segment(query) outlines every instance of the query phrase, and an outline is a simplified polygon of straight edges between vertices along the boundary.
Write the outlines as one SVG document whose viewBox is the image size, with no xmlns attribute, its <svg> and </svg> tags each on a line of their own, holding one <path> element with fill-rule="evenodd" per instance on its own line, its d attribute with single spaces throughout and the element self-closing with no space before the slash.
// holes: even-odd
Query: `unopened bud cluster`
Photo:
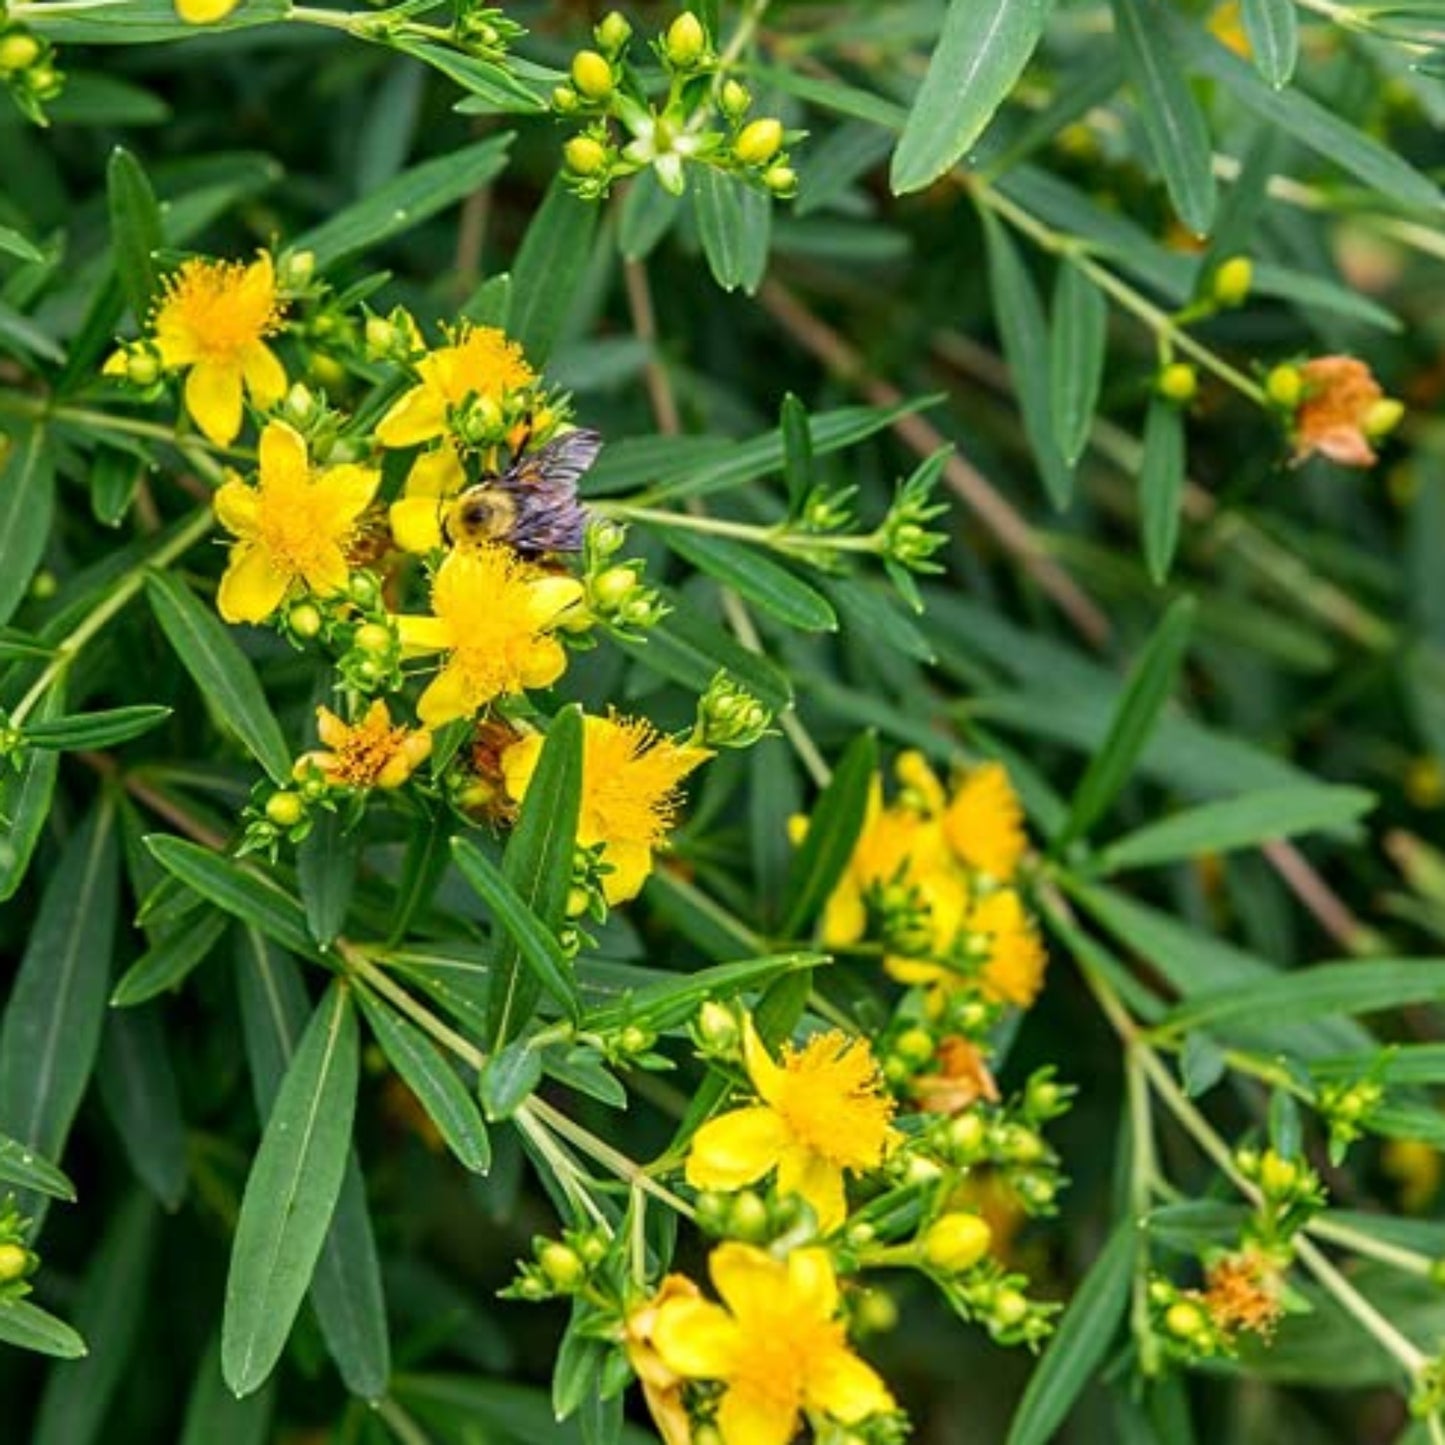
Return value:
<svg viewBox="0 0 1445 1445">
<path fill-rule="evenodd" d="M 520 1263 L 517 1280 L 503 1293 L 504 1297 L 534 1301 L 577 1294 L 585 1288 L 593 1275 L 604 1266 L 611 1249 L 606 1234 L 592 1230 L 568 1230 L 560 1239 L 539 1236 L 533 1240 L 533 1260 Z"/>
<path fill-rule="evenodd" d="M 18 107 L 34 124 L 45 125 L 44 105 L 58 97 L 64 86 L 64 76 L 55 63 L 54 48 L 45 38 L 21 23 L 0 21 L 0 76 Z"/>
<path fill-rule="evenodd" d="M 693 739 L 696 745 L 709 748 L 724 747 L 738 749 L 750 747 L 766 734 L 772 721 L 771 711 L 750 692 L 735 681 L 725 672 L 718 672 L 699 700 Z"/>
</svg>

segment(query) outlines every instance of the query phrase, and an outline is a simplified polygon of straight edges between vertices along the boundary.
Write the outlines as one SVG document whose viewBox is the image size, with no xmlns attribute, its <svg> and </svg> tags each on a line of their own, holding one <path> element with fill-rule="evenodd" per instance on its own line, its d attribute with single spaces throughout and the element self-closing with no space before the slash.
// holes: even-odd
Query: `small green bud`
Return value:
<svg viewBox="0 0 1445 1445">
<path fill-rule="evenodd" d="M 1362 429 L 1371 440 L 1380 440 L 1393 431 L 1404 417 L 1405 405 L 1396 398 L 1384 397 L 1372 404 L 1365 416 Z"/>
<path fill-rule="evenodd" d="M 1188 363 L 1174 362 L 1162 368 L 1156 380 L 1156 388 L 1159 395 L 1179 405 L 1186 405 L 1194 399 L 1198 390 L 1198 378 L 1194 367 Z"/>
<path fill-rule="evenodd" d="M 893 1052 L 904 1061 L 915 1068 L 926 1064 L 934 1055 L 934 1041 L 931 1035 L 926 1029 L 915 1026 L 906 1030 L 897 1037 L 893 1044 Z"/>
<path fill-rule="evenodd" d="M 391 630 L 381 623 L 369 622 L 358 628 L 353 636 L 353 644 L 358 650 L 375 656 L 387 654 L 393 649 L 394 639 Z"/>
<path fill-rule="evenodd" d="M 553 108 L 560 114 L 570 114 L 575 112 L 579 105 L 579 97 L 577 91 L 567 85 L 562 85 L 555 88 L 552 93 L 552 100 Z"/>
<path fill-rule="evenodd" d="M 986 1144 L 988 1129 L 984 1119 L 976 1113 L 964 1113 L 949 1121 L 946 1133 L 946 1144 L 951 1151 L 965 1161 L 981 1156 Z"/>
<path fill-rule="evenodd" d="M 1265 391 L 1270 401 L 1283 410 L 1293 412 L 1299 405 L 1303 397 L 1304 385 L 1303 377 L 1299 368 L 1289 364 L 1282 364 L 1271 369 L 1265 379 Z"/>
<path fill-rule="evenodd" d="M 617 1038 L 618 1046 L 623 1053 L 629 1055 L 638 1055 L 650 1048 L 655 1041 L 655 1035 L 638 1025 L 633 1024 L 625 1026 Z"/>
<path fill-rule="evenodd" d="M 1247 299 L 1252 285 L 1253 269 L 1251 260 L 1245 256 L 1234 256 L 1225 260 L 1215 272 L 1212 281 L 1212 297 L 1221 307 L 1236 307 L 1242 305 Z"/>
<path fill-rule="evenodd" d="M 781 148 L 783 140 L 783 126 L 777 118 L 768 117 L 753 121 L 740 132 L 734 144 L 734 153 L 745 165 L 754 166 L 763 165 L 772 160 Z"/>
<path fill-rule="evenodd" d="M 702 24 L 692 12 L 686 10 L 673 21 L 666 34 L 663 47 L 667 62 L 679 69 L 691 69 L 702 59 L 707 47 L 707 36 Z"/>
<path fill-rule="evenodd" d="M 310 602 L 303 602 L 292 607 L 287 615 L 287 624 L 292 634 L 301 640 L 311 640 L 318 636 L 323 628 L 324 620 L 318 608 Z"/>
<path fill-rule="evenodd" d="M 609 56 L 614 56 L 627 45 L 632 35 L 632 27 L 621 13 L 612 11 L 594 28 L 594 37 L 601 50 Z"/>
<path fill-rule="evenodd" d="M 0 40 L 0 75 L 11 75 L 28 70 L 38 61 L 43 53 L 43 46 L 37 38 L 27 31 L 18 29 L 7 32 Z"/>
<path fill-rule="evenodd" d="M 732 1200 L 728 1218 L 728 1233 L 734 1237 L 750 1242 L 758 1242 L 768 1236 L 771 1219 L 767 1205 L 755 1191 L 747 1190 L 736 1195 Z"/>
<path fill-rule="evenodd" d="M 626 566 L 615 566 L 601 573 L 592 584 L 592 595 L 597 604 L 607 610 L 613 610 L 625 603 L 639 585 L 639 575 L 634 568 Z"/>
<path fill-rule="evenodd" d="M 703 1043 L 716 1052 L 729 1052 L 737 1046 L 740 1036 L 738 1021 L 732 1010 L 720 1002 L 708 999 L 700 1008 L 697 1018 L 697 1034 Z"/>
<path fill-rule="evenodd" d="M 1029 1312 L 1029 1302 L 1023 1294 L 1014 1289 L 1007 1288 L 999 1291 L 993 1302 L 992 1316 L 996 1323 L 1005 1328 L 1017 1326 L 1026 1318 Z"/>
<path fill-rule="evenodd" d="M 719 98 L 720 107 L 725 117 L 733 121 L 739 120 L 751 108 L 752 96 L 747 87 L 734 79 L 729 79 L 723 85 Z"/>
<path fill-rule="evenodd" d="M 595 176 L 605 171 L 610 163 L 607 148 L 591 136 L 577 135 L 568 140 L 564 147 L 564 158 L 569 169 L 580 176 Z"/>
<path fill-rule="evenodd" d="M 314 251 L 304 249 L 286 253 L 281 259 L 278 268 L 278 280 L 282 288 L 288 290 L 300 290 L 307 286 L 314 276 L 316 265 L 316 257 Z"/>
<path fill-rule="evenodd" d="M 314 392 L 303 383 L 298 381 L 292 384 L 286 395 L 282 407 L 282 412 L 285 419 L 300 428 L 305 428 L 317 415 L 321 406 Z"/>
<path fill-rule="evenodd" d="M 14 1283 L 24 1278 L 33 1266 L 34 1256 L 23 1246 L 14 1242 L 0 1243 L 0 1287 Z"/>
<path fill-rule="evenodd" d="M 1170 1306 L 1164 1317 L 1164 1326 L 1170 1334 L 1181 1340 L 1193 1339 L 1207 1330 L 1208 1320 L 1201 1307 L 1189 1301 L 1180 1300 Z"/>
<path fill-rule="evenodd" d="M 265 807 L 265 815 L 270 822 L 279 828 L 288 829 L 300 823 L 306 815 L 306 808 L 302 797 L 295 792 L 287 790 L 274 793 L 267 801 Z"/>
<path fill-rule="evenodd" d="M 944 1215 L 933 1222 L 918 1240 L 923 1260 L 932 1268 L 947 1273 L 961 1273 L 974 1267 L 987 1253 L 992 1241 L 992 1232 L 986 1221 L 974 1213 L 953 1212 Z"/>
<path fill-rule="evenodd" d="M 538 1263 L 543 1273 L 555 1289 L 562 1293 L 568 1293 L 576 1289 L 586 1277 L 586 1267 L 576 1251 L 566 1244 L 550 1239 L 538 1251 Z"/>
<path fill-rule="evenodd" d="M 348 596 L 360 607 L 370 607 L 376 604 L 380 598 L 381 592 L 380 585 L 375 576 L 368 571 L 358 571 L 351 574 L 348 584 Z"/>
<path fill-rule="evenodd" d="M 611 66 L 605 57 L 595 51 L 585 50 L 574 55 L 570 71 L 572 82 L 578 94 L 595 102 L 604 101 L 613 93 L 614 79 Z"/>
<path fill-rule="evenodd" d="M 785 165 L 774 165 L 765 171 L 762 178 L 765 186 L 772 195 L 781 199 L 788 199 L 795 195 L 798 189 L 798 179 L 795 171 Z"/>
</svg>

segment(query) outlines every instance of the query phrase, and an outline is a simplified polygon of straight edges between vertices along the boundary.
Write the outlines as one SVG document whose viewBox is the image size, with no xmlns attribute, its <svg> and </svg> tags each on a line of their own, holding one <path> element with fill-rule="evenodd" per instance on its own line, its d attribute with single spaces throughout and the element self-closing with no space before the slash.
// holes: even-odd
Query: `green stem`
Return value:
<svg viewBox="0 0 1445 1445">
<path fill-rule="evenodd" d="M 591 509 L 600 515 L 624 522 L 633 522 L 667 528 L 688 530 L 732 538 L 794 556 L 819 551 L 848 551 L 877 555 L 881 550 L 881 538 L 877 532 L 862 536 L 799 532 L 782 527 L 743 523 L 702 513 L 679 513 L 667 510 L 616 503 L 599 502 L 591 504 Z"/>
<path fill-rule="evenodd" d="M 389 1395 L 376 1402 L 376 1411 L 400 1445 L 430 1445 L 428 1438 L 406 1411 Z"/>
<path fill-rule="evenodd" d="M 110 592 L 58 643 L 54 655 L 13 711 L 10 724 L 19 728 L 47 692 L 64 674 L 82 650 L 142 589 L 148 571 L 166 566 L 207 535 L 215 522 L 210 506 L 199 510 L 171 539 L 121 577 Z"/>
<path fill-rule="evenodd" d="M 1128 1101 L 1131 1139 L 1130 1208 L 1137 1225 L 1147 1217 L 1150 1206 L 1151 1183 L 1157 1172 L 1148 1085 L 1141 1065 L 1139 1045 L 1129 1045 L 1126 1057 Z M 1136 1258 L 1132 1283 L 1131 1329 L 1139 1357 L 1141 1372 L 1148 1377 L 1157 1376 L 1160 1366 L 1160 1347 L 1149 1320 L 1148 1281 L 1150 1261 L 1146 1235 L 1142 1235 Z"/>
</svg>

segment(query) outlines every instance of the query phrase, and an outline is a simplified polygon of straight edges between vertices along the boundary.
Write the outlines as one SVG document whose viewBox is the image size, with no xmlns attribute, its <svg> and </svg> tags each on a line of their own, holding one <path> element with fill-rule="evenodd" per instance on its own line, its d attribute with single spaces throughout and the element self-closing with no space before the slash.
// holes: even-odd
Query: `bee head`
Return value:
<svg viewBox="0 0 1445 1445">
<path fill-rule="evenodd" d="M 456 543 L 493 541 L 507 538 L 516 520 L 516 505 L 506 493 L 486 482 L 465 489 L 454 502 L 445 521 L 444 532 L 449 541 Z"/>
</svg>

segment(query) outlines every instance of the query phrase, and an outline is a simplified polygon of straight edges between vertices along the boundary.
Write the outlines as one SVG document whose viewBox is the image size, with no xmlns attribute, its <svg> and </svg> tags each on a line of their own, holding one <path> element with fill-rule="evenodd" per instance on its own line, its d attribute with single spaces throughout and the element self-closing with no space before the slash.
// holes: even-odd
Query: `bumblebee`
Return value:
<svg viewBox="0 0 1445 1445">
<path fill-rule="evenodd" d="M 555 552 L 581 551 L 587 515 L 577 499 L 577 484 L 594 462 L 603 443 L 599 432 L 576 428 L 550 440 L 534 452 L 519 452 L 500 475 L 486 478 L 464 489 L 452 502 L 442 518 L 442 535 L 451 546 L 504 541 L 527 559 Z"/>
</svg>

